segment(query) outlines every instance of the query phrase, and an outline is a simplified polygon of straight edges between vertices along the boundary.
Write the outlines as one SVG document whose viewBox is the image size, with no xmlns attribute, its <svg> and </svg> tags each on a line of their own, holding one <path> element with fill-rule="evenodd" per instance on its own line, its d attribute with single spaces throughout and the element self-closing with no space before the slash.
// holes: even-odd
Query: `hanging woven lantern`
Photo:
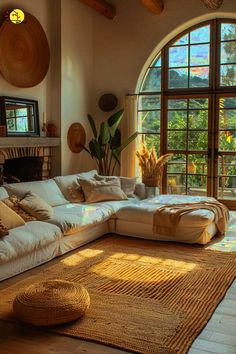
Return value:
<svg viewBox="0 0 236 354">
<path fill-rule="evenodd" d="M 202 1 L 205 5 L 207 8 L 212 9 L 216 9 L 220 8 L 221 4 L 222 6 L 223 0 L 202 0 Z"/>
</svg>

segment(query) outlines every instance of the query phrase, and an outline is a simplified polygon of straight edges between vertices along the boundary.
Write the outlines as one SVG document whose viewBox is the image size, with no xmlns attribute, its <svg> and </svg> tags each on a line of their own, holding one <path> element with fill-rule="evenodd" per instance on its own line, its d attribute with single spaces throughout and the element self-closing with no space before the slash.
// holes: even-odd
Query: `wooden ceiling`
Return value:
<svg viewBox="0 0 236 354">
<path fill-rule="evenodd" d="M 87 5 L 95 10 L 101 14 L 109 19 L 113 19 L 116 15 L 116 10 L 114 6 L 105 0 L 78 0 L 81 2 Z"/>
<path fill-rule="evenodd" d="M 101 14 L 109 19 L 113 19 L 116 15 L 116 9 L 114 5 L 105 0 L 78 0 L 81 2 L 92 8 Z M 150 11 L 155 14 L 160 14 L 164 9 L 164 0 L 136 0 L 138 1 Z M 205 5 L 206 6 L 211 9 L 215 9 L 219 8 L 222 4 L 224 0 L 201 0 Z"/>
</svg>

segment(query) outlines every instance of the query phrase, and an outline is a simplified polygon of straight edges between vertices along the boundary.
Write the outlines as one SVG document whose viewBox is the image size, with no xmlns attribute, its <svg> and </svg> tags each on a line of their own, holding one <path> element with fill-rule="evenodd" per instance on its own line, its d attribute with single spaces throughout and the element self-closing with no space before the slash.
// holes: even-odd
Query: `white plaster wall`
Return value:
<svg viewBox="0 0 236 354">
<path fill-rule="evenodd" d="M 62 144 L 60 152 L 56 157 L 56 174 L 64 174 L 87 170 L 94 167 L 94 163 L 86 153 L 75 154 L 70 151 L 67 144 L 67 132 L 70 125 L 75 122 L 79 122 L 84 125 L 87 135 L 87 142 L 92 137 L 87 121 L 87 114 L 92 113 L 96 121 L 97 125 L 109 115 L 99 110 L 97 102 L 102 93 L 111 92 L 117 95 L 121 106 L 125 94 L 135 92 L 140 72 L 145 70 L 145 64 L 153 51 L 155 52 L 163 46 L 172 37 L 191 25 L 209 18 L 217 17 L 236 17 L 236 0 L 225 0 L 220 10 L 215 12 L 206 9 L 200 0 L 164 0 L 165 9 L 161 15 L 155 15 L 151 13 L 137 0 L 109 0 L 117 7 L 117 17 L 112 21 L 105 18 L 77 0 L 1 0 L 0 13 L 9 8 L 18 7 L 36 16 L 42 25 L 50 43 L 52 59 L 50 69 L 46 77 L 39 85 L 27 89 L 17 88 L 8 83 L 0 76 L 0 95 L 5 95 L 35 99 L 39 100 L 39 108 L 41 119 L 43 110 L 47 112 L 48 121 L 52 121 L 58 126 L 58 132 L 62 137 Z"/>
<path fill-rule="evenodd" d="M 159 15 L 154 15 L 137 0 L 116 0 L 117 16 L 113 21 L 104 21 L 101 16 L 94 16 L 94 51 L 96 59 L 94 63 L 94 94 L 93 111 L 97 118 L 102 120 L 104 115 L 98 107 L 97 102 L 100 96 L 106 92 L 113 92 L 118 96 L 121 106 L 124 95 L 135 92 L 138 79 L 143 67 L 153 51 L 155 52 L 176 35 L 193 24 L 200 22 L 208 18 L 221 17 L 236 17 L 236 0 L 224 0 L 223 6 L 217 11 L 208 10 L 203 4 L 201 0 L 164 0 L 165 8 L 163 12 Z"/>
<path fill-rule="evenodd" d="M 56 135 L 61 137 L 61 0 L 50 0 L 50 15 L 51 13 L 50 22 L 51 48 L 50 84 L 49 91 L 47 96 L 50 97 L 50 105 L 51 117 L 47 121 L 53 123 L 57 126 Z M 53 176 L 61 174 L 61 152 L 64 146 L 53 148 L 52 152 L 53 156 L 51 170 L 51 175 Z"/>
<path fill-rule="evenodd" d="M 87 135 L 87 140 L 90 140 L 90 131 L 87 120 L 87 114 L 91 112 L 92 106 L 94 77 L 93 76 L 94 53 L 93 42 L 93 11 L 86 6 L 82 4 L 77 0 L 62 0 L 61 15 L 61 49 L 62 67 L 61 78 L 62 82 L 61 91 L 61 126 L 62 148 L 62 174 L 74 173 L 74 172 L 87 170 L 93 167 L 93 162 L 89 156 L 84 151 L 78 154 L 72 153 L 69 149 L 67 143 L 67 135 L 68 129 L 72 123 L 79 122 L 84 125 Z"/>
<path fill-rule="evenodd" d="M 33 99 L 38 100 L 39 108 L 39 113 L 41 122 L 40 127 L 42 123 L 42 116 L 43 112 L 47 112 L 48 119 L 51 117 L 50 90 L 50 67 L 46 76 L 42 82 L 38 85 L 34 87 L 30 88 L 18 88 L 14 86 L 9 83 L 0 75 L 0 96 L 9 96 L 16 97 Z M 26 12 L 28 12 L 36 17 L 39 21 L 43 28 L 50 44 L 50 4 L 48 0 L 7 0 L 1 0 L 0 7 L 0 14 L 2 15 L 5 11 L 10 9 L 19 8 Z"/>
</svg>

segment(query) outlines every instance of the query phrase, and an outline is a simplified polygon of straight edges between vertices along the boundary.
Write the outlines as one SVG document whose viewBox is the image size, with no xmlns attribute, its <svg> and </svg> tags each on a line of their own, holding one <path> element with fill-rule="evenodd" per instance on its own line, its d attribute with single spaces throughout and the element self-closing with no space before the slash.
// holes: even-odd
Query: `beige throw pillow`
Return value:
<svg viewBox="0 0 236 354">
<path fill-rule="evenodd" d="M 41 198 L 35 194 L 31 192 L 28 192 L 25 196 L 19 203 L 20 207 L 26 211 L 28 213 L 33 216 L 38 220 L 42 220 L 49 219 L 52 217 L 53 213 L 53 208 Z"/>
<path fill-rule="evenodd" d="M 15 197 L 14 195 L 10 197 L 2 200 L 5 204 L 19 215 L 20 215 L 25 222 L 33 221 L 37 220 L 37 219 L 29 214 L 21 208 L 19 204 L 21 200 L 16 196 Z"/>
<path fill-rule="evenodd" d="M 20 216 L 14 211 L 1 201 L 0 202 L 0 219 L 5 227 L 9 230 L 23 225 L 25 224 L 25 222 L 22 218 L 21 216 Z"/>
<path fill-rule="evenodd" d="M 122 177 L 120 177 L 121 187 L 124 192 L 127 196 L 128 197 L 135 198 L 135 194 L 134 193 L 136 185 L 136 178 Z"/>
<path fill-rule="evenodd" d="M 8 230 L 7 229 L 4 224 L 3 224 L 1 220 L 0 221 L 0 238 L 9 234 Z"/>
<path fill-rule="evenodd" d="M 101 176 L 96 174 L 94 177 L 95 179 L 100 181 L 105 179 L 107 181 L 116 178 L 120 180 L 121 188 L 126 195 L 127 197 L 131 197 L 133 198 L 135 197 L 134 190 L 135 192 L 136 182 L 136 178 L 123 177 L 117 176 Z"/>
<path fill-rule="evenodd" d="M 67 187 L 67 199 L 72 203 L 79 203 L 84 202 L 85 199 L 84 196 L 82 188 L 79 184 L 78 182 L 73 182 L 73 184 Z"/>
<path fill-rule="evenodd" d="M 119 179 L 115 177 L 114 178 L 110 177 L 107 179 L 105 178 L 99 181 L 95 179 L 85 180 L 87 179 L 79 179 L 79 182 L 83 190 L 85 197 L 86 202 L 92 203 L 93 202 L 105 201 L 114 200 L 124 200 L 128 199 L 124 192 L 122 191 Z"/>
</svg>

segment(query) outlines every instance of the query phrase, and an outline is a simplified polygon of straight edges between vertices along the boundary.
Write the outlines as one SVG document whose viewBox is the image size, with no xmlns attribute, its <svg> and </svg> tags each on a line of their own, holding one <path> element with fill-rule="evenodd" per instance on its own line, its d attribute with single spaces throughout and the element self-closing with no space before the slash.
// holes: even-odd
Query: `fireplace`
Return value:
<svg viewBox="0 0 236 354">
<path fill-rule="evenodd" d="M 43 176 L 43 164 L 44 160 L 43 157 L 35 156 L 28 156 L 26 157 L 22 157 L 10 159 L 7 159 L 4 164 L 3 169 L 3 175 L 7 181 L 7 179 L 11 180 L 12 177 L 16 178 L 20 181 L 22 182 L 29 181 L 42 180 Z"/>
<path fill-rule="evenodd" d="M 6 178 L 4 182 L 9 183 L 20 181 L 39 180 L 45 180 L 50 178 L 53 176 L 60 174 L 60 148 L 60 138 L 58 137 L 0 137 L 0 186 L 3 182 L 3 170 L 8 177 L 12 175 L 14 177 L 7 180 Z"/>
<path fill-rule="evenodd" d="M 20 148 L 9 148 L 0 150 L 0 159 L 1 171 L 3 176 L 4 182 L 8 183 L 19 182 L 31 181 L 38 180 L 42 180 L 50 178 L 51 170 L 51 147 L 22 147 Z"/>
</svg>

